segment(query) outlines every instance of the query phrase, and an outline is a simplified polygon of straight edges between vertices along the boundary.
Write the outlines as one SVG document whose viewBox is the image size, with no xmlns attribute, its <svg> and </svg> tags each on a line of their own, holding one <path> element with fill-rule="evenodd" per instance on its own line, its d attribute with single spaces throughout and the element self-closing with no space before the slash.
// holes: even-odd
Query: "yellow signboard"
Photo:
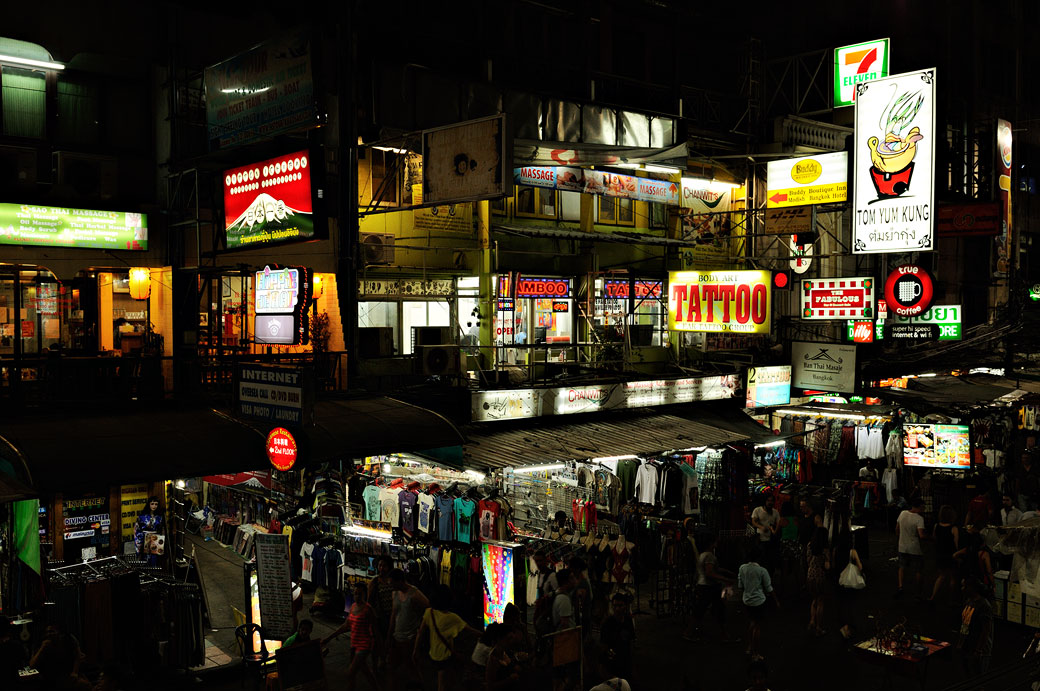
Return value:
<svg viewBox="0 0 1040 691">
<path fill-rule="evenodd" d="M 148 497 L 148 485 L 125 485 L 121 487 L 120 517 L 122 541 L 126 542 L 134 540 L 134 530 L 137 517 L 142 511 L 147 503 Z"/>
<path fill-rule="evenodd" d="M 836 203 L 846 201 L 848 197 L 847 188 L 847 152 L 838 152 L 794 159 L 787 159 L 769 162 L 767 166 L 767 208 L 777 208 L 815 204 Z"/>
<path fill-rule="evenodd" d="M 670 272 L 668 308 L 669 329 L 675 331 L 706 332 L 726 332 L 752 334 L 769 333 L 771 324 L 771 271 L 681 271 Z"/>
</svg>

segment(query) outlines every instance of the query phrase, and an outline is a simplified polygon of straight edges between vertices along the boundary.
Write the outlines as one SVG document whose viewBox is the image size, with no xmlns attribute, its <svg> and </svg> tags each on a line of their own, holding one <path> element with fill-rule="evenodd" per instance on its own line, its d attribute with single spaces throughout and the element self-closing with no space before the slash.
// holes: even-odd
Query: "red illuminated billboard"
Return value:
<svg viewBox="0 0 1040 691">
<path fill-rule="evenodd" d="M 305 150 L 284 155 L 249 165 L 225 171 L 223 178 L 223 190 L 227 249 L 235 249 L 316 238 L 312 189 L 312 165 L 310 153 Z"/>
</svg>

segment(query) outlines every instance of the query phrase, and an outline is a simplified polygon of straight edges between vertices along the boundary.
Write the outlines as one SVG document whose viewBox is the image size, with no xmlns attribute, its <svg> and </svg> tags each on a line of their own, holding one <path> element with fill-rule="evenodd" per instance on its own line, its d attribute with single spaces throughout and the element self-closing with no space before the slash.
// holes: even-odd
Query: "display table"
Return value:
<svg viewBox="0 0 1040 691">
<path fill-rule="evenodd" d="M 876 638 L 871 638 L 853 645 L 853 650 L 857 657 L 865 662 L 885 667 L 886 677 L 896 674 L 908 677 L 916 678 L 922 690 L 926 689 L 927 681 L 928 662 L 934 657 L 951 648 L 950 643 L 923 637 L 920 640 L 920 647 L 905 653 L 888 650 L 878 650 L 876 644 Z"/>
</svg>

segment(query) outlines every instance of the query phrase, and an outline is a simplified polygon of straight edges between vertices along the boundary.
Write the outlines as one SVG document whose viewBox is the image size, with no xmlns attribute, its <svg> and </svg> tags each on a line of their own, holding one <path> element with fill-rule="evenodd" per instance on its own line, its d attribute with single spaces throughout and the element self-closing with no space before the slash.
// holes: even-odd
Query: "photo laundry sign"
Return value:
<svg viewBox="0 0 1040 691">
<path fill-rule="evenodd" d="M 794 342 L 792 346 L 792 386 L 796 388 L 850 393 L 855 390 L 856 355 L 855 346 L 822 343 Z"/>
<path fill-rule="evenodd" d="M 843 319 L 863 320 L 875 318 L 874 289 L 874 280 L 869 277 L 857 277 L 853 278 L 830 278 L 806 280 L 801 280 L 801 318 L 816 320 Z"/>
<path fill-rule="evenodd" d="M 932 250 L 934 241 L 935 115 L 935 68 L 857 84 L 855 106 L 855 146 L 853 240 L 853 253 L 872 253 Z"/>
<path fill-rule="evenodd" d="M 676 331 L 709 332 L 769 333 L 771 318 L 771 273 L 767 271 L 683 271 L 669 273 L 669 330 Z"/>
</svg>

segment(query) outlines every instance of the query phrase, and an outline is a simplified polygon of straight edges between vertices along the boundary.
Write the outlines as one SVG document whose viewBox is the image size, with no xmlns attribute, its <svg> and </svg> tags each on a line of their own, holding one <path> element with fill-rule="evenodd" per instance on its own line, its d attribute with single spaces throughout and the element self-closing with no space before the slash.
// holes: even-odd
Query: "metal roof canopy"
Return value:
<svg viewBox="0 0 1040 691">
<path fill-rule="evenodd" d="M 518 467 L 565 461 L 624 455 L 645 455 L 705 446 L 716 446 L 749 439 L 747 435 L 676 416 L 647 410 L 584 416 L 579 421 L 570 416 L 508 422 L 485 423 L 464 428 L 467 439 L 463 452 L 464 467 L 471 469 Z"/>
</svg>

